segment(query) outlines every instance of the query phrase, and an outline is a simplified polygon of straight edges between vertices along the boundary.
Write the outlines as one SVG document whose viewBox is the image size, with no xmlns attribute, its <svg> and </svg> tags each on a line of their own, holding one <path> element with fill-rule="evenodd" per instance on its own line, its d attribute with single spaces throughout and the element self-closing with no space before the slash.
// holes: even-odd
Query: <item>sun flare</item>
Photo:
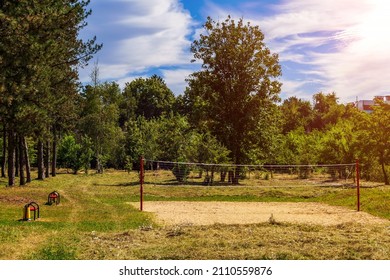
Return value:
<svg viewBox="0 0 390 280">
<path fill-rule="evenodd" d="M 390 1 L 382 0 L 376 0 L 374 1 L 369 1 L 366 12 L 360 15 L 359 22 L 355 25 L 349 29 L 344 31 L 340 37 L 349 41 L 355 42 L 354 47 L 360 49 L 369 50 L 373 48 L 384 48 L 388 49 L 388 45 L 390 42 L 390 37 L 388 34 L 388 27 L 390 24 Z"/>
<path fill-rule="evenodd" d="M 364 19 L 363 17 L 363 21 L 358 31 L 359 31 L 358 35 L 359 35 L 363 38 L 382 38 L 387 37 L 388 31 L 388 24 L 390 21 L 390 2 L 383 0 L 376 0 L 378 1 L 373 1 L 373 5 L 372 9 Z"/>
</svg>

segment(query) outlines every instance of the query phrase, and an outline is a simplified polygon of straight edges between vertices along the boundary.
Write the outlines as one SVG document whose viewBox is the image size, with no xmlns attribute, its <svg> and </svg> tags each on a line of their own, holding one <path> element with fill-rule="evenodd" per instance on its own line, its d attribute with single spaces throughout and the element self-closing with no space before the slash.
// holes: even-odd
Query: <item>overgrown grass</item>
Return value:
<svg viewBox="0 0 390 280">
<path fill-rule="evenodd" d="M 106 234 L 90 235 L 88 241 L 83 244 L 83 253 L 85 257 L 95 259 L 149 259 L 153 260 L 176 259 L 239 259 L 243 260 L 250 259 L 269 259 L 273 260 L 296 259 L 305 260 L 320 259 L 334 259 L 338 260 L 349 259 L 389 259 L 390 247 L 389 231 L 384 228 L 375 227 L 369 228 L 362 228 L 353 224 L 326 227 L 320 226 L 300 225 L 285 223 L 261 223 L 263 224 L 243 225 L 182 226 L 173 226 L 145 231 L 128 231 L 118 234 Z"/>
<path fill-rule="evenodd" d="M 163 227 L 157 224 L 150 213 L 141 212 L 129 204 L 139 200 L 138 174 L 115 171 L 109 171 L 104 174 L 77 175 L 63 174 L 41 181 L 36 180 L 24 187 L 5 188 L 6 180 L 0 179 L 0 259 L 200 259 L 390 259 L 390 249 L 389 228 L 377 226 L 360 227 L 354 224 L 346 224 L 339 226 L 316 226 L 282 223 L 268 223 L 252 225 L 228 225 Z M 224 185 L 212 186 L 203 186 L 199 184 L 178 184 L 172 180 L 170 173 L 166 172 L 158 181 L 147 181 L 145 188 L 145 200 L 223 201 L 298 202 L 319 202 L 356 209 L 356 189 L 346 186 L 335 186 L 309 185 L 302 181 L 259 180 L 255 178 L 248 180 L 237 186 Z M 361 188 L 361 210 L 390 220 L 390 189 L 387 185 L 373 188 Z M 20 221 L 24 204 L 35 200 L 40 206 L 41 218 L 36 221 L 28 222 Z M 62 202 L 58 205 L 45 205 L 48 194 L 55 190 L 60 193 Z"/>
</svg>

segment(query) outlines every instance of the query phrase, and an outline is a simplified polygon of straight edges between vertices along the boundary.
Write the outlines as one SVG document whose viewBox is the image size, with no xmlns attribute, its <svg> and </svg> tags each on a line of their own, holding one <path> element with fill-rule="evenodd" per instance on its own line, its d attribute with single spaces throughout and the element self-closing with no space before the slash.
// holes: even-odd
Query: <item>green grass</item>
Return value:
<svg viewBox="0 0 390 280">
<path fill-rule="evenodd" d="M 390 259 L 390 244 L 388 228 L 374 226 L 359 228 L 353 224 L 329 227 L 321 226 L 308 226 L 284 223 L 248 225 L 228 225 L 167 227 L 156 223 L 152 214 L 140 211 L 129 203 L 139 201 L 138 174 L 118 171 L 109 171 L 104 174 L 77 175 L 63 174 L 41 181 L 36 180 L 24 187 L 7 188 L 5 179 L 0 179 L 0 259 L 205 259 Z M 170 172 L 166 172 L 154 182 L 149 179 L 145 185 L 145 200 L 188 201 L 248 201 L 271 202 L 319 202 L 356 209 L 356 189 L 346 186 L 308 185 L 305 181 L 291 180 L 259 180 L 254 178 L 243 181 L 239 186 L 222 185 L 212 186 L 203 186 L 197 183 L 180 185 L 173 181 Z M 386 186 L 378 186 L 374 188 L 361 188 L 361 210 L 379 217 L 390 219 L 390 188 Z M 41 218 L 35 221 L 27 222 L 21 221 L 24 204 L 31 201 L 37 202 L 40 207 Z M 60 193 L 62 202 L 58 205 L 45 205 L 48 194 L 54 190 Z"/>
<path fill-rule="evenodd" d="M 0 238 L 1 244 L 0 259 L 11 259 L 15 258 L 28 259 L 77 259 L 77 245 L 83 238 L 85 233 L 96 232 L 102 232 L 106 233 L 139 228 L 146 223 L 153 223 L 150 215 L 146 213 L 141 213 L 127 202 L 135 199 L 138 187 L 134 186 L 119 186 L 136 178 L 124 172 L 109 173 L 102 175 L 78 175 L 62 174 L 44 181 L 34 181 L 26 187 L 0 188 L 0 205 L 1 209 L 0 226 Z M 23 214 L 23 206 L 33 200 L 39 204 L 41 218 L 35 221 L 29 222 L 20 221 Z M 61 203 L 57 205 L 46 205 L 48 194 L 55 190 L 61 194 Z"/>
</svg>

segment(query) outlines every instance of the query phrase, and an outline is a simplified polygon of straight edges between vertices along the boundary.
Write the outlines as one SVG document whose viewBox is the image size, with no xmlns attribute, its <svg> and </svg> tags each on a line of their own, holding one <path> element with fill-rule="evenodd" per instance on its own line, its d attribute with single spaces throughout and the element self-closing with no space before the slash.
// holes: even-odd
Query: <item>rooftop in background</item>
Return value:
<svg viewBox="0 0 390 280">
<path fill-rule="evenodd" d="M 362 100 L 356 101 L 355 105 L 359 110 L 364 111 L 370 113 L 373 111 L 373 107 L 375 104 L 375 99 L 381 100 L 386 103 L 390 104 L 390 95 L 385 95 L 387 96 L 375 96 L 373 100 Z"/>
</svg>

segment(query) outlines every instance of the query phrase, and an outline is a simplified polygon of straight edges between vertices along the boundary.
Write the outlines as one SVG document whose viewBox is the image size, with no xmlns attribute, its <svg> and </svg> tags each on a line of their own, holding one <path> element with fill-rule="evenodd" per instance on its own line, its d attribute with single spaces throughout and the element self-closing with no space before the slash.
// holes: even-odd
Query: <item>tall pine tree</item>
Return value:
<svg viewBox="0 0 390 280">
<path fill-rule="evenodd" d="M 86 25 L 85 20 L 92 11 L 85 9 L 90 1 L 56 0 L 23 0 L 19 1 L 0 1 L 0 35 L 2 39 L 0 43 L 0 113 L 7 129 L 8 155 L 8 186 L 15 186 L 15 156 L 17 148 L 23 149 L 24 136 L 33 136 L 38 142 L 39 156 L 41 152 L 41 141 L 50 138 L 50 128 L 54 123 L 53 118 L 54 112 L 59 109 L 52 101 L 61 97 L 56 95 L 67 95 L 67 91 L 56 91 L 61 86 L 67 86 L 72 87 L 77 81 L 77 66 L 86 63 L 101 47 L 94 38 L 85 42 L 78 38 L 79 31 Z M 24 153 L 19 151 L 19 161 L 23 163 L 29 162 L 23 158 Z M 40 167 L 38 177 L 43 179 L 44 174 Z M 38 162 L 38 167 L 43 166 L 43 162 Z M 37 157 L 43 161 L 43 156 Z"/>
</svg>

